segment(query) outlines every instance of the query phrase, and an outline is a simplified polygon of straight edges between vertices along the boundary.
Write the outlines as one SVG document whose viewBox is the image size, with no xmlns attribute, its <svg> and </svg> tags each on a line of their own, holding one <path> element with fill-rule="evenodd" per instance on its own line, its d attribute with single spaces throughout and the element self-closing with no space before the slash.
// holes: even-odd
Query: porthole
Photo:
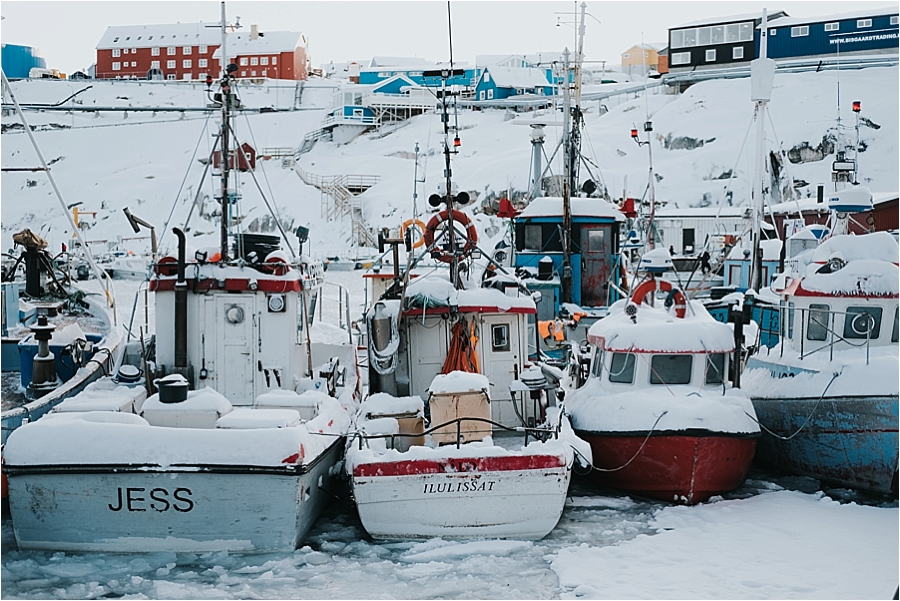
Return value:
<svg viewBox="0 0 900 601">
<path fill-rule="evenodd" d="M 245 318 L 245 316 L 243 308 L 237 305 L 231 305 L 226 308 L 225 317 L 227 322 L 233 325 L 237 325 L 243 322 Z"/>
<path fill-rule="evenodd" d="M 276 313 L 285 311 L 286 304 L 284 295 L 280 294 L 273 294 L 268 297 L 268 301 L 267 303 L 269 312 L 276 312 Z"/>
</svg>

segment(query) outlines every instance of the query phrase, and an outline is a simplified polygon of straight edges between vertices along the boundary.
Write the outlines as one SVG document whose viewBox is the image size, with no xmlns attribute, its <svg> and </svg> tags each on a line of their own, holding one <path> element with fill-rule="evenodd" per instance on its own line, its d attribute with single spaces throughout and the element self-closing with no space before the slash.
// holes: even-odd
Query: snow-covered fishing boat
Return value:
<svg viewBox="0 0 900 601">
<path fill-rule="evenodd" d="M 699 301 L 687 301 L 679 289 L 651 274 L 634 291 L 630 299 L 619 300 L 610 307 L 609 315 L 592 326 L 587 334 L 591 350 L 590 374 L 585 385 L 570 394 L 567 403 L 576 435 L 589 442 L 593 452 L 593 476 L 602 484 L 651 498 L 691 504 L 734 489 L 741 485 L 753 459 L 759 433 L 749 396 L 728 384 L 729 363 L 735 347 L 732 329 L 714 320 Z M 658 291 L 668 293 L 665 298 L 655 299 Z"/>
<path fill-rule="evenodd" d="M 377 539 L 493 537 L 542 538 L 555 526 L 562 514 L 575 454 L 571 446 L 582 444 L 582 454 L 589 455 L 588 447 L 575 438 L 556 393 L 560 372 L 552 370 L 550 384 L 541 369 L 528 363 L 528 317 L 536 314 L 535 301 L 519 280 L 493 261 L 478 266 L 471 257 L 477 248 L 478 233 L 469 215 L 455 208 L 471 201 L 465 192 L 456 193 L 451 181 L 449 126 L 444 125 L 445 187 L 429 199 L 432 208 L 447 207 L 433 216 L 424 229 L 424 251 L 401 273 L 398 247 L 405 242 L 408 252 L 414 251 L 411 238 L 380 238 L 380 245 L 393 245 L 393 284 L 372 278 L 373 286 L 381 292 L 366 314 L 369 357 L 369 396 L 355 417 L 356 431 L 347 449 L 346 465 L 361 522 L 370 535 Z M 418 260 L 428 256 L 450 269 L 413 273 Z M 444 123 L 449 124 L 447 106 L 451 93 L 443 93 Z"/>
<path fill-rule="evenodd" d="M 843 486 L 864 489 L 880 493 L 897 492 L 898 446 L 898 243 L 886 231 L 869 234 L 833 236 L 799 258 L 793 275 L 779 275 L 771 289 L 778 297 L 781 328 L 779 342 L 771 348 L 762 348 L 748 359 L 745 383 L 764 431 L 758 449 L 760 459 L 781 468 Z"/>
<path fill-rule="evenodd" d="M 21 427 L 10 435 L 3 453 L 13 527 L 19 547 L 68 551 L 252 551 L 293 550 L 328 501 L 343 451 L 351 413 L 360 398 L 354 347 L 347 331 L 314 323 L 315 305 L 323 301 L 324 270 L 321 263 L 280 250 L 278 236 L 234 233 L 231 212 L 237 193 L 228 187 L 230 160 L 221 162 L 222 246 L 187 257 L 184 231 L 174 227 L 179 253 L 157 260 L 149 286 L 155 297 L 155 356 L 145 352 L 134 365 L 120 367 L 116 382 L 106 382 L 64 402 L 59 411 Z M 224 131 L 219 140 L 224 156 L 229 156 L 230 118 L 236 103 L 230 65 L 220 81 Z"/>
</svg>

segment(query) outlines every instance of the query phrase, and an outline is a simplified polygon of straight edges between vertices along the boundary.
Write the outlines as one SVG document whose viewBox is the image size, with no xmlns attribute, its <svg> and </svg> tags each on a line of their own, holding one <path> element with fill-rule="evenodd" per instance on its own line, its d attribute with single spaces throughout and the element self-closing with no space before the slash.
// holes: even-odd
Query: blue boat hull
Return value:
<svg viewBox="0 0 900 601">
<path fill-rule="evenodd" d="M 753 399 L 754 408 L 763 430 L 757 449 L 757 457 L 764 462 L 793 473 L 813 477 L 833 484 L 885 494 L 897 495 L 898 443 L 898 395 L 830 398 Z M 797 431 L 801 431 L 787 441 L 774 436 L 789 437 Z"/>
</svg>

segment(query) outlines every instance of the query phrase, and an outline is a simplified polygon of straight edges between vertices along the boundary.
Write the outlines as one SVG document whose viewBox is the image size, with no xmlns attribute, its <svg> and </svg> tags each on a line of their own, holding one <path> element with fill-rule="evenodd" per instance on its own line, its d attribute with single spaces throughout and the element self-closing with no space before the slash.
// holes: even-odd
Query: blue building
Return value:
<svg viewBox="0 0 900 601">
<path fill-rule="evenodd" d="M 773 59 L 819 57 L 832 55 L 897 53 L 900 40 L 898 33 L 898 11 L 896 7 L 877 10 L 861 10 L 839 15 L 801 19 L 795 18 L 782 18 L 770 23 L 767 50 L 768 57 Z M 759 46 L 758 40 L 756 45 L 758 56 Z"/>
<path fill-rule="evenodd" d="M 551 82 L 552 76 L 548 79 L 548 70 L 539 68 L 490 66 L 482 70 L 475 86 L 476 100 L 481 101 L 504 99 L 514 96 L 521 96 L 526 94 L 551 97 L 554 93 L 554 86 Z"/>
<path fill-rule="evenodd" d="M 449 69 L 449 65 L 431 62 L 421 59 L 409 58 L 375 57 L 370 62 L 369 67 L 361 68 L 359 74 L 359 84 L 364 85 L 376 84 L 397 76 L 403 76 L 415 84 L 424 87 L 441 87 L 442 81 L 440 77 L 425 77 L 424 73 L 445 68 Z M 466 87 L 471 87 L 476 79 L 476 69 L 454 63 L 454 69 L 463 69 L 465 74 L 455 76 L 448 79 L 448 85 L 456 85 Z"/>
<path fill-rule="evenodd" d="M 28 46 L 9 44 L 2 44 L 2 68 L 4 72 L 9 79 L 23 79 L 29 77 L 29 73 L 32 68 L 37 68 L 46 69 L 46 60 L 38 55 L 39 50 Z"/>
</svg>

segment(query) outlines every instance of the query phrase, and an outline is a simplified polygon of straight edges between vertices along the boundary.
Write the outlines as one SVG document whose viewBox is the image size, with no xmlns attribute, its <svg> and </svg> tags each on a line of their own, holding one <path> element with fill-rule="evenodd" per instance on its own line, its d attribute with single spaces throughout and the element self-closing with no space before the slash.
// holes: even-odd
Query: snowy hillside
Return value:
<svg viewBox="0 0 900 601">
<path fill-rule="evenodd" d="M 218 120 L 198 112 L 30 112 L 26 114 L 67 203 L 98 214 L 84 217 L 87 240 L 114 240 L 134 236 L 120 209 L 127 207 L 162 231 L 171 214 L 170 226 L 182 225 L 196 194 Z M 614 199 L 626 194 L 640 199 L 647 185 L 648 153 L 630 138 L 630 127 L 653 121 L 652 151 L 657 179 L 657 199 L 681 208 L 726 202 L 730 174 L 731 203 L 745 204 L 751 186 L 753 137 L 749 79 L 701 82 L 680 95 L 649 94 L 645 97 L 604 100 L 605 115 L 596 100 L 586 103 L 583 153 L 597 165 L 591 168 Z M 898 68 L 871 68 L 866 70 L 777 75 L 767 125 L 769 150 L 781 148 L 801 163 L 785 162 L 788 176 L 809 184 L 797 188 L 802 196 L 815 195 L 815 184 L 829 182 L 834 149 L 856 140 L 851 101 L 862 101 L 860 179 L 876 193 L 898 191 Z M 441 122 L 437 113 L 416 117 L 389 132 L 368 132 L 342 147 L 321 139 L 299 162 L 300 168 L 313 175 L 378 175 L 381 181 L 360 196 L 369 228 L 397 227 L 412 215 L 415 144 L 420 146 L 419 213 L 425 213 L 427 196 L 435 191 L 443 173 Z M 477 193 L 478 201 L 528 189 L 531 150 L 529 122 L 554 119 L 553 113 L 522 113 L 511 119 L 503 110 L 459 112 L 461 150 L 453 161 L 453 177 L 462 189 Z M 75 97 L 82 107 L 202 107 L 207 101 L 204 85 L 175 83 L 44 81 L 14 82 L 14 90 L 21 103 L 57 103 L 91 84 L 91 88 Z M 350 223 L 323 219 L 321 191 L 303 183 L 297 173 L 274 158 L 257 166 L 256 179 L 267 197 L 273 197 L 285 226 L 309 225 L 314 256 L 350 253 Z M 71 238 L 71 229 L 44 173 L 4 172 L 2 178 L 2 249 L 11 248 L 11 234 L 27 226 L 41 233 L 57 248 Z M 258 149 L 299 147 L 305 134 L 320 127 L 335 84 L 320 80 L 304 87 L 301 111 L 248 114 L 237 119 L 238 137 Z M 189 226 L 192 246 L 216 245 L 218 237 L 213 192 L 215 181 L 208 175 Z M 4 115 L 2 143 L 3 167 L 36 167 L 39 163 L 15 115 Z M 239 90 L 246 107 L 290 108 L 295 102 L 294 83 L 280 82 L 267 88 L 244 85 Z M 268 225 L 267 213 L 252 177 L 242 176 L 244 225 Z M 562 133 L 559 127 L 548 126 L 545 151 L 551 155 Z M 123 247 L 143 251 L 150 242 L 125 240 Z M 843 128 L 836 135 L 838 78 Z M 160 242 L 163 249 L 174 247 L 174 237 L 166 233 Z M 556 159 L 551 172 L 560 174 L 562 164 Z"/>
</svg>

